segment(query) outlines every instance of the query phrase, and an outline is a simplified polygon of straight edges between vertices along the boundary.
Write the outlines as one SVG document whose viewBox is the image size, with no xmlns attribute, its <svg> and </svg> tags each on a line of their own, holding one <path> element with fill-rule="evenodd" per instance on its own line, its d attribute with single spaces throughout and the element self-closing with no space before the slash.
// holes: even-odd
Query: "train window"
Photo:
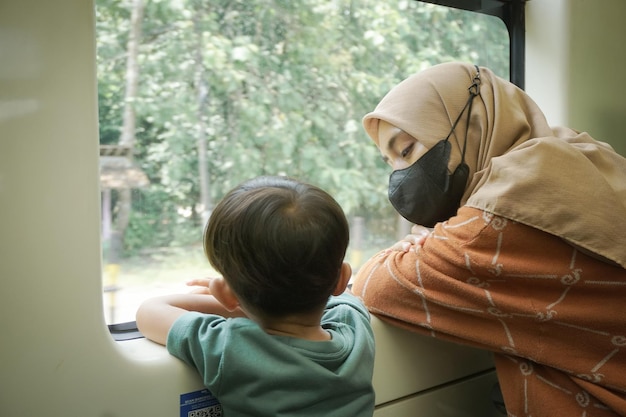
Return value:
<svg viewBox="0 0 626 417">
<path fill-rule="evenodd" d="M 499 17 L 427 2 L 390 0 L 238 1 L 192 1 L 96 0 L 101 173 L 104 313 L 109 324 L 131 321 L 140 302 L 153 295 L 189 290 L 183 283 L 188 279 L 216 274 L 204 258 L 201 241 L 203 227 L 214 203 L 239 181 L 261 174 L 285 174 L 309 181 L 329 191 L 341 203 L 351 222 L 351 241 L 347 258 L 356 270 L 362 261 L 397 238 L 398 220 L 386 197 L 387 170 L 361 128 L 360 120 L 394 84 L 414 72 L 442 61 L 460 60 L 490 67 L 505 79 L 511 75 L 509 30 Z"/>
</svg>

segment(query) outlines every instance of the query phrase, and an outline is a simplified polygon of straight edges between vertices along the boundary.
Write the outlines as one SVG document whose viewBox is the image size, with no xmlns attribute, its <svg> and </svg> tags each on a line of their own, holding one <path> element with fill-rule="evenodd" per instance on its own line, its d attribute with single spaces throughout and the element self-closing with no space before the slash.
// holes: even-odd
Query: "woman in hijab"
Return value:
<svg viewBox="0 0 626 417">
<path fill-rule="evenodd" d="M 541 110 L 526 93 L 488 69 L 462 63 L 442 63 L 414 75 L 395 86 L 363 120 L 366 132 L 376 143 L 384 160 L 393 168 L 388 197 L 398 212 L 416 225 L 406 240 L 374 256 L 359 270 L 352 288 L 375 315 L 393 324 L 420 333 L 492 351 L 507 411 L 510 416 L 626 416 L 626 213 L 626 161 L 607 144 L 567 128 L 550 128 Z"/>
</svg>

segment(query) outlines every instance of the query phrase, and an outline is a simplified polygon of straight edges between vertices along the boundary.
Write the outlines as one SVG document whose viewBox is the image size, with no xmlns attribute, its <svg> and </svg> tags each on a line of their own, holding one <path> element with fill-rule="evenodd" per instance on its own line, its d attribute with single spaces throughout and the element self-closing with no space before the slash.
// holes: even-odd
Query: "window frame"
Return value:
<svg viewBox="0 0 626 417">
<path fill-rule="evenodd" d="M 525 3 L 529 0 L 414 0 L 423 2 L 490 15 L 500 18 L 504 23 L 509 34 L 510 48 L 509 60 L 510 72 L 510 81 L 522 89 L 525 89 Z"/>
<path fill-rule="evenodd" d="M 525 4 L 527 0 L 413 0 L 420 2 L 427 3 L 494 16 L 500 18 L 504 23 L 509 34 L 509 55 L 510 81 L 524 90 L 525 83 Z M 113 323 L 108 325 L 108 330 L 116 341 L 129 340 L 143 337 L 137 328 L 135 320 L 129 322 Z"/>
</svg>

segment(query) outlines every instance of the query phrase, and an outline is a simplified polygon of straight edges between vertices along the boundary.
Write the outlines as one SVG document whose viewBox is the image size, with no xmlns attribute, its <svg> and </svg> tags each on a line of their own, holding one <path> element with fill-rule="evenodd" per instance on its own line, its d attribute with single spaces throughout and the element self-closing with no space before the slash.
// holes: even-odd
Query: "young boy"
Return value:
<svg viewBox="0 0 626 417">
<path fill-rule="evenodd" d="M 169 352 L 195 367 L 200 373 L 206 386 L 221 403 L 224 417 L 247 416 L 319 416 L 356 417 L 373 416 L 374 394 L 372 385 L 374 341 L 367 310 L 347 289 L 352 267 L 343 261 L 349 240 L 348 224 L 342 209 L 332 197 L 317 187 L 284 177 L 258 177 L 241 184 L 229 192 L 213 211 L 204 233 L 204 246 L 207 259 L 223 277 L 206 280 L 204 292 L 157 297 L 143 302 L 137 313 L 137 326 L 147 338 L 167 346 Z"/>
</svg>

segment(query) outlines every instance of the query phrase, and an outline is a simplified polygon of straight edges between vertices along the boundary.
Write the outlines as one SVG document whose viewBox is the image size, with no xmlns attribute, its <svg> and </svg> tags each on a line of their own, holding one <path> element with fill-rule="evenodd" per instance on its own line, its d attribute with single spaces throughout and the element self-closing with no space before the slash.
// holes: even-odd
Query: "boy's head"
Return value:
<svg viewBox="0 0 626 417">
<path fill-rule="evenodd" d="M 263 176 L 246 181 L 233 189 L 216 206 L 207 224 L 204 235 L 204 246 L 206 255 L 210 262 L 223 276 L 242 304 L 256 313 L 272 316 L 312 312 L 324 305 L 337 286 L 343 261 L 349 240 L 349 227 L 344 213 L 339 205 L 329 194 L 317 187 L 285 177 Z"/>
</svg>

